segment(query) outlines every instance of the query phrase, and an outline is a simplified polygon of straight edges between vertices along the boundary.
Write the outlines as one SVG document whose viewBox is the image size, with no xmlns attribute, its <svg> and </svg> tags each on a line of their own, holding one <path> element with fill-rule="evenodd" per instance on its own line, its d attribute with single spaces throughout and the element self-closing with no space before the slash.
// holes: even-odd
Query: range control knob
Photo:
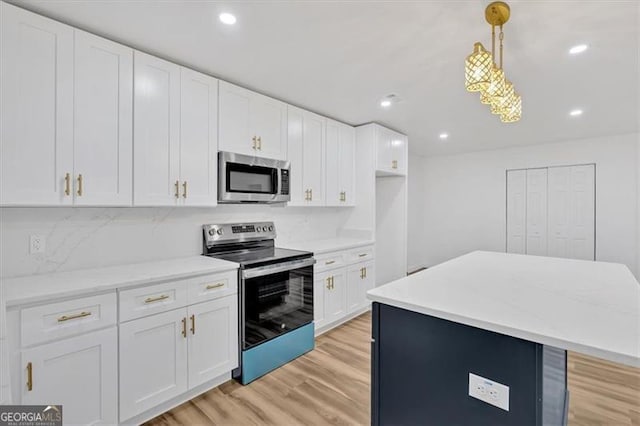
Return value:
<svg viewBox="0 0 640 426">
<path fill-rule="evenodd" d="M 218 229 L 217 229 L 216 233 L 219 235 L 223 235 L 223 230 L 224 229 L 220 228 Z"/>
<path fill-rule="evenodd" d="M 256 232 L 260 233 L 262 230 L 262 228 L 258 226 L 256 229 Z"/>
<path fill-rule="evenodd" d="M 264 232 L 267 232 L 268 231 L 268 227 L 266 226 L 264 226 L 263 229 Z"/>
<path fill-rule="evenodd" d="M 215 234 L 215 230 L 213 229 L 209 229 L 208 233 L 210 236 L 214 236 Z"/>
<path fill-rule="evenodd" d="M 274 228 L 274 226 L 272 225 L 268 227 L 268 230 L 271 232 L 273 232 Z"/>
</svg>

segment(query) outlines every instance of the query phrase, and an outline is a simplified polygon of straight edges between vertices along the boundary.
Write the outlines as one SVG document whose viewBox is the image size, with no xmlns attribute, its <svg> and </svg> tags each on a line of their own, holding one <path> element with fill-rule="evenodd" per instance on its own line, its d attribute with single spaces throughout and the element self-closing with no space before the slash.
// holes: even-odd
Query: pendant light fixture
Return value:
<svg viewBox="0 0 640 426">
<path fill-rule="evenodd" d="M 510 18 L 510 8 L 505 2 L 497 1 L 488 5 L 485 11 L 485 18 L 492 28 L 492 49 L 489 53 L 480 42 L 475 42 L 473 51 L 465 60 L 465 88 L 471 92 L 480 92 L 480 102 L 490 106 L 492 113 L 500 116 L 502 122 L 509 123 L 518 121 L 521 117 L 522 107 L 520 95 L 516 93 L 512 83 L 507 80 L 503 67 L 503 43 L 504 37 L 503 26 Z M 496 63 L 496 27 L 499 27 L 499 62 Z"/>
</svg>

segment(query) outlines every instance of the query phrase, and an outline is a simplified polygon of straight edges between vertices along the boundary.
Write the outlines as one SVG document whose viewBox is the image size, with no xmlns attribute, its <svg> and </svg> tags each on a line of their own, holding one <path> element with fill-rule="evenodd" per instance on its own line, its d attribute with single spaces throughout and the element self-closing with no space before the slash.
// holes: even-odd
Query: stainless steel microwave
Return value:
<svg viewBox="0 0 640 426">
<path fill-rule="evenodd" d="M 284 203 L 290 201 L 290 163 L 286 161 L 250 156 L 227 152 L 219 152 L 218 157 L 219 172 L 218 187 L 218 203 Z"/>
</svg>

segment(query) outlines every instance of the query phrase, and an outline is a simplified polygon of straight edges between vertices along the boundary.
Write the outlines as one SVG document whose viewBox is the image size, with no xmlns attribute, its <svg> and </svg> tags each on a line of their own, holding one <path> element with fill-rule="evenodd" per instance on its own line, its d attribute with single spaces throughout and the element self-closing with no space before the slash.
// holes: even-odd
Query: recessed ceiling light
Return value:
<svg viewBox="0 0 640 426">
<path fill-rule="evenodd" d="M 569 112 L 570 116 L 575 117 L 579 116 L 583 114 L 583 110 L 579 109 L 575 109 Z"/>
<path fill-rule="evenodd" d="M 439 138 L 443 140 L 446 140 L 449 136 L 449 134 L 447 133 L 440 133 Z"/>
<path fill-rule="evenodd" d="M 385 99 L 381 101 L 380 104 L 381 107 L 386 108 L 390 107 L 392 103 L 391 100 L 387 99 Z"/>
<path fill-rule="evenodd" d="M 223 23 L 228 25 L 232 25 L 236 23 L 236 18 L 233 14 L 229 13 L 221 13 L 219 16 L 219 20 Z"/>
<path fill-rule="evenodd" d="M 581 45 L 572 46 L 574 47 L 570 48 L 569 53 L 573 55 L 581 53 L 587 50 L 588 49 L 588 45 L 586 44 L 579 44 Z"/>
</svg>

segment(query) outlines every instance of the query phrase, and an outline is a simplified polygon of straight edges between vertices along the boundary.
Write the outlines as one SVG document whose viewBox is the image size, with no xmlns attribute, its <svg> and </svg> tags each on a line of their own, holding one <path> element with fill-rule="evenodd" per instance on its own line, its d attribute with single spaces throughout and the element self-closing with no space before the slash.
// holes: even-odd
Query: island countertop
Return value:
<svg viewBox="0 0 640 426">
<path fill-rule="evenodd" d="M 620 264 L 479 251 L 476 251 L 369 291 L 366 296 L 373 301 L 514 337 L 581 353 L 640 368 L 640 285 L 626 266 Z"/>
</svg>

